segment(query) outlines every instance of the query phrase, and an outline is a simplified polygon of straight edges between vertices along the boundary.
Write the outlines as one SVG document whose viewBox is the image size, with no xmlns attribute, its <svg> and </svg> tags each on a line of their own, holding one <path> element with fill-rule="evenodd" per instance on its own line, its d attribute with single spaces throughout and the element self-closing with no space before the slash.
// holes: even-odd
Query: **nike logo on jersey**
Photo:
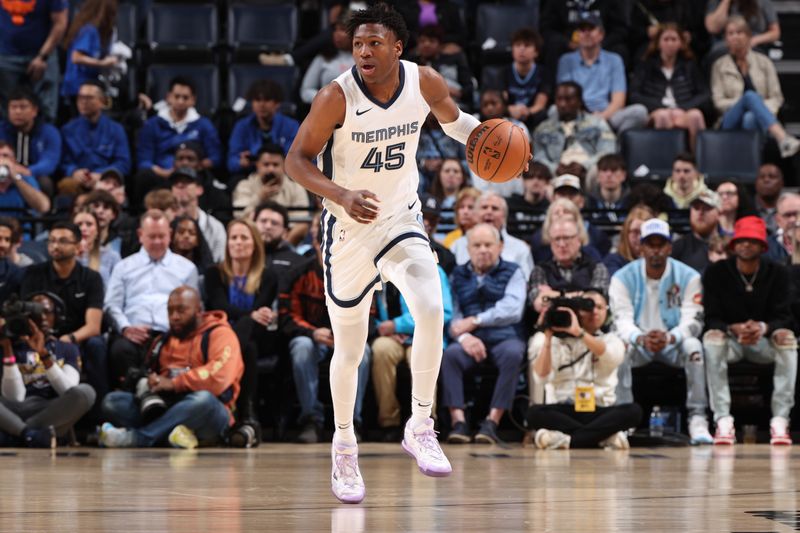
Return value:
<svg viewBox="0 0 800 533">
<path fill-rule="evenodd" d="M 356 110 L 356 116 L 360 116 L 367 112 L 371 110 L 373 108 L 369 108 L 365 110 Z"/>
<path fill-rule="evenodd" d="M 415 201 L 408 205 L 408 209 L 411 210 L 414 206 L 416 204 L 417 200 L 415 200 Z"/>
</svg>

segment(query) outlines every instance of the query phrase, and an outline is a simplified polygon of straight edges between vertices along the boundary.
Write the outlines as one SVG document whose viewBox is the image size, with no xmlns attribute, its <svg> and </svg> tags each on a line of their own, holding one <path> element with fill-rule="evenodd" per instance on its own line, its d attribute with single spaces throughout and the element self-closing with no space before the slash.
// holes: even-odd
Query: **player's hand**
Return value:
<svg viewBox="0 0 800 533">
<path fill-rule="evenodd" d="M 358 190 L 352 191 L 348 190 L 342 195 L 340 204 L 351 218 L 357 222 L 364 224 L 368 224 L 374 221 L 377 217 L 379 213 L 379 207 L 375 204 L 381 202 L 375 194 L 367 190 Z"/>
</svg>

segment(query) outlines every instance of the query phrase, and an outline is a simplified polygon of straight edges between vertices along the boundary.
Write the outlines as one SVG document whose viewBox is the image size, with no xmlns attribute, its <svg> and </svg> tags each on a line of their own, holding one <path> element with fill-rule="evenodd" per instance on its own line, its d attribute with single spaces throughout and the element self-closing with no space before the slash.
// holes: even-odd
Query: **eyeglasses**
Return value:
<svg viewBox="0 0 800 533">
<path fill-rule="evenodd" d="M 551 242 L 553 242 L 557 244 L 561 244 L 568 243 L 577 237 L 577 234 L 574 234 L 570 236 L 559 236 L 552 238 L 551 237 Z"/>
<path fill-rule="evenodd" d="M 47 242 L 48 246 L 52 246 L 56 245 L 63 246 L 74 245 L 77 241 L 72 240 L 64 238 L 60 238 L 62 239 L 49 239 Z"/>
</svg>

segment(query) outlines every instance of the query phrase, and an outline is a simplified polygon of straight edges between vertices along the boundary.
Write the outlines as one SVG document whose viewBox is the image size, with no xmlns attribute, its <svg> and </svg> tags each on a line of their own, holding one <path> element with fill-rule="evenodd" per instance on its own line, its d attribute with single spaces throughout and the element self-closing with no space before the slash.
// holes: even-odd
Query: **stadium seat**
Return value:
<svg viewBox="0 0 800 533">
<path fill-rule="evenodd" d="M 208 64 L 155 64 L 148 67 L 146 86 L 147 92 L 154 102 L 164 99 L 169 87 L 169 82 L 173 77 L 180 76 L 191 80 L 195 83 L 197 100 L 196 109 L 202 114 L 210 116 L 218 109 L 220 102 L 220 74 L 217 66 Z"/>
<path fill-rule="evenodd" d="M 117 16 L 117 36 L 118 40 L 133 49 L 139 41 L 139 29 L 137 15 L 136 5 L 131 3 L 120 3 L 118 7 Z"/>
<path fill-rule="evenodd" d="M 645 178 L 666 180 L 671 174 L 674 157 L 687 149 L 686 134 L 684 130 L 679 129 L 667 130 L 637 129 L 626 131 L 622 137 L 622 153 L 625 160 L 629 176 L 639 179 Z"/>
<path fill-rule="evenodd" d="M 489 65 L 483 67 L 481 73 L 481 89 L 497 89 L 506 90 L 507 88 L 505 85 L 504 73 L 508 67 L 507 65 Z"/>
<path fill-rule="evenodd" d="M 706 181 L 711 183 L 718 182 L 723 179 L 734 179 L 745 184 L 754 184 L 761 162 L 761 155 L 763 140 L 760 134 L 754 131 L 740 130 L 723 131 L 717 130 L 699 131 L 696 148 L 696 155 L 699 171 L 706 175 Z"/>
<path fill-rule="evenodd" d="M 160 4 L 156 3 L 151 6 L 148 12 L 146 38 L 152 51 L 154 59 L 161 60 L 166 57 L 173 59 L 206 61 L 210 59 L 218 43 L 219 36 L 217 14 L 217 10 L 215 4 L 198 4 L 194 5 L 180 4 Z"/>
<path fill-rule="evenodd" d="M 510 38 L 514 31 L 523 27 L 538 28 L 539 9 L 538 2 L 532 2 L 527 5 L 510 5 L 482 4 L 478 6 L 476 18 L 475 44 L 480 50 L 481 57 L 485 60 L 496 60 L 500 57 L 508 56 L 511 48 Z M 494 46 L 485 48 L 491 41 L 495 42 Z M 530 6 L 534 3 L 537 6 Z"/>
<path fill-rule="evenodd" d="M 293 48 L 298 36 L 298 14 L 295 5 L 287 4 L 257 5 L 248 4 L 234 4 L 228 8 L 228 44 L 236 51 L 247 50 L 288 52 Z"/>
<path fill-rule="evenodd" d="M 231 106 L 239 98 L 245 98 L 248 89 L 253 82 L 262 79 L 271 79 L 277 82 L 282 87 L 284 95 L 284 102 L 281 110 L 290 114 L 294 113 L 296 107 L 294 103 L 296 90 L 299 78 L 299 72 L 296 66 L 265 66 L 258 64 L 235 64 L 230 66 L 228 78 L 228 101 Z"/>
</svg>

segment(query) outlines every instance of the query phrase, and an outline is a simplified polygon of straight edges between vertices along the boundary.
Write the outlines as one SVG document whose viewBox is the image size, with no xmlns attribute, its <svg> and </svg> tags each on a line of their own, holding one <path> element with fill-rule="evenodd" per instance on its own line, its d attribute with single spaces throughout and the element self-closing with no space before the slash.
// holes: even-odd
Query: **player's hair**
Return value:
<svg viewBox="0 0 800 533">
<path fill-rule="evenodd" d="M 350 17 L 347 23 L 347 30 L 348 36 L 352 39 L 356 30 L 362 25 L 367 24 L 377 24 L 382 25 L 393 32 L 398 40 L 402 41 L 404 48 L 409 40 L 409 32 L 405 22 L 401 15 L 390 6 L 382 2 L 365 9 L 353 12 Z"/>
<path fill-rule="evenodd" d="M 253 241 L 253 253 L 243 289 L 246 294 L 253 294 L 260 288 L 263 273 L 265 268 L 265 252 L 260 234 L 254 223 L 246 219 L 235 219 L 227 224 L 227 234 L 229 239 L 232 228 L 238 224 L 244 225 L 249 232 Z M 224 284 L 230 284 L 234 278 L 234 274 L 232 264 L 232 260 L 226 238 L 225 254 L 224 261 L 218 266 Z"/>
</svg>

